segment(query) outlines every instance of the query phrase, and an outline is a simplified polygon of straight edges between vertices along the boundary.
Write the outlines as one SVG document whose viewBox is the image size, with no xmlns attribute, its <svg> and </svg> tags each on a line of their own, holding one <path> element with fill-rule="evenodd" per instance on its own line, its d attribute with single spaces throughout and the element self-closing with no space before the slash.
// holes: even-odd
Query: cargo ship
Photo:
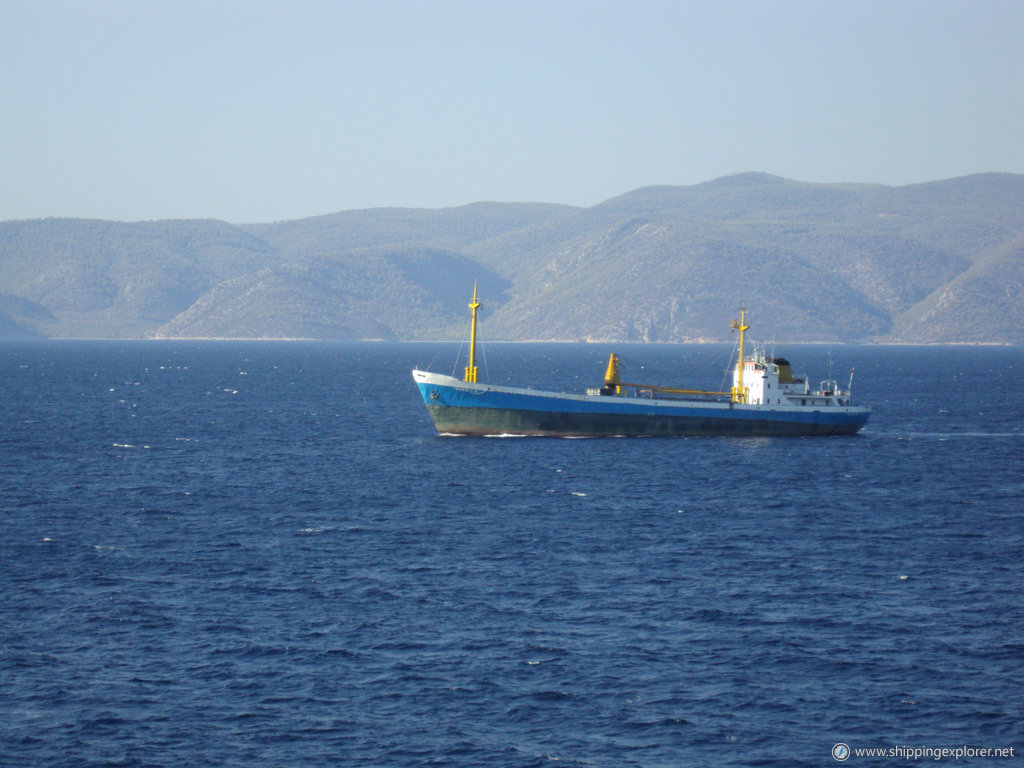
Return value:
<svg viewBox="0 0 1024 768">
<path fill-rule="evenodd" d="M 463 379 L 414 368 L 412 375 L 438 432 L 444 435 L 592 437 L 635 436 L 797 436 L 851 435 L 861 429 L 869 420 L 870 408 L 852 403 L 852 370 L 847 388 L 843 391 L 833 378 L 823 381 L 813 390 L 806 376 L 794 377 L 789 361 L 755 348 L 751 355 L 745 355 L 746 311 L 743 307 L 731 326 L 739 334 L 737 359 L 730 391 L 711 391 L 622 381 L 619 356 L 611 353 L 602 384 L 578 394 L 479 383 L 476 362 L 477 318 L 480 305 L 474 285 L 468 362 Z"/>
</svg>

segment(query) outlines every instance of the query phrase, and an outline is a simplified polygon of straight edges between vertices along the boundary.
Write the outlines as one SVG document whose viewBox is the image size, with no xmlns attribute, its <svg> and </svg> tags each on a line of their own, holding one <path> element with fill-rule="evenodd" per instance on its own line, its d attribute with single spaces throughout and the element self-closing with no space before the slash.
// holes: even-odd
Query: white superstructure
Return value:
<svg viewBox="0 0 1024 768">
<path fill-rule="evenodd" d="M 744 389 L 742 401 L 753 405 L 836 406 L 852 406 L 851 391 L 840 389 L 835 380 L 829 379 L 821 382 L 817 390 L 811 390 L 807 376 L 794 377 L 789 361 L 784 358 L 766 356 L 761 350 L 756 350 L 752 357 L 743 361 L 741 382 L 739 365 L 734 372 L 734 391 Z"/>
</svg>

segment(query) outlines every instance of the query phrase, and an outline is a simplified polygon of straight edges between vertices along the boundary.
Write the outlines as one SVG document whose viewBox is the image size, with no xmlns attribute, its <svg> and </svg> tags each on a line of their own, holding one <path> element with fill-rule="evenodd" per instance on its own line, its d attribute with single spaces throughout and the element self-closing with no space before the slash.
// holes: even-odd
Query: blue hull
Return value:
<svg viewBox="0 0 1024 768">
<path fill-rule="evenodd" d="M 591 395 L 574 395 L 533 390 L 465 383 L 451 377 L 415 371 L 414 378 L 438 432 L 465 435 L 607 436 L 692 436 L 715 435 L 748 436 L 798 436 L 854 434 L 867 422 L 871 411 L 862 407 L 815 407 L 748 405 L 720 402 Z"/>
</svg>

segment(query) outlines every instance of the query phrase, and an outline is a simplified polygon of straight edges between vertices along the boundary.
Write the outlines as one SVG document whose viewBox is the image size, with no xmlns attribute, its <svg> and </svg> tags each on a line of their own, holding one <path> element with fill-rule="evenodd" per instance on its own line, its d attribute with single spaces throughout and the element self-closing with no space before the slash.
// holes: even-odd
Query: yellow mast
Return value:
<svg viewBox="0 0 1024 768">
<path fill-rule="evenodd" d="M 732 402 L 737 403 L 747 403 L 747 389 L 743 384 L 744 348 L 744 336 L 745 332 L 750 327 L 745 324 L 745 307 L 741 305 L 741 315 L 739 321 L 733 320 L 731 326 L 732 329 L 739 331 L 739 351 L 737 367 L 736 383 L 732 390 Z"/>
<path fill-rule="evenodd" d="M 614 387 L 615 395 L 622 395 L 619 367 L 619 359 L 615 353 L 611 353 L 605 375 L 604 383 L 606 389 L 610 389 Z"/>
<path fill-rule="evenodd" d="M 477 284 L 475 280 L 473 297 L 472 301 L 469 305 L 471 312 L 471 334 L 469 356 L 469 363 L 465 370 L 465 382 L 473 383 L 477 383 L 477 367 L 475 364 L 475 352 L 477 328 L 477 313 L 481 305 L 477 298 Z"/>
</svg>

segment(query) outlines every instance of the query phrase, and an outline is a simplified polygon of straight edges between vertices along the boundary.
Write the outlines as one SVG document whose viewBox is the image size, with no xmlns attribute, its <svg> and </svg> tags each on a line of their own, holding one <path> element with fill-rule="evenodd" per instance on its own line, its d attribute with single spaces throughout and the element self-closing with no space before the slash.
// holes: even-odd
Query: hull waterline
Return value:
<svg viewBox="0 0 1024 768">
<path fill-rule="evenodd" d="M 646 436 L 816 436 L 854 434 L 868 421 L 869 410 L 861 407 L 832 407 L 824 408 L 759 406 L 718 402 L 697 402 L 594 395 L 577 395 L 465 383 L 451 377 L 414 370 L 414 376 L 431 417 L 439 433 L 457 435 L 507 435 L 575 437 Z"/>
</svg>

